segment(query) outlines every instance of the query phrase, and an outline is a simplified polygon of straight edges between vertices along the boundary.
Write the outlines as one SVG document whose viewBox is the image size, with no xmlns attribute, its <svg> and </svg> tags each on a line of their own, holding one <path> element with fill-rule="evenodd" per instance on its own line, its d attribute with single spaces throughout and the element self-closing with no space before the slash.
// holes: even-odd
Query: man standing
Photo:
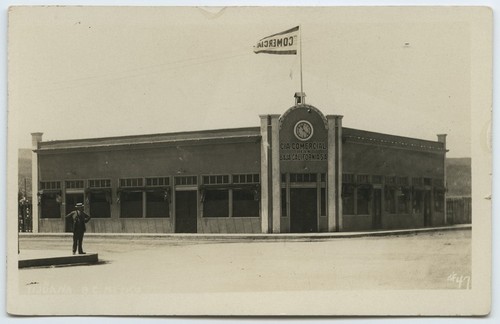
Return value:
<svg viewBox="0 0 500 324">
<path fill-rule="evenodd" d="M 92 218 L 82 211 L 84 207 L 83 203 L 78 203 L 74 206 L 77 209 L 66 215 L 66 218 L 71 218 L 73 221 L 73 254 L 74 256 L 78 245 L 78 254 L 87 254 L 83 251 L 82 244 L 83 238 L 86 227 L 85 223 L 86 223 Z"/>
</svg>

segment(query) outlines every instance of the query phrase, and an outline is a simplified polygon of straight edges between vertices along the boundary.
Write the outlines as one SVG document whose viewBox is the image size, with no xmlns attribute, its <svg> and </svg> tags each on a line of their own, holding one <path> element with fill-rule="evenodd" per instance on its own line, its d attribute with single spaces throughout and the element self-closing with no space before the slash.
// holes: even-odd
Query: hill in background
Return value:
<svg viewBox="0 0 500 324">
<path fill-rule="evenodd" d="M 31 172 L 32 164 L 31 153 L 32 153 L 31 149 L 19 149 L 18 154 L 18 185 L 19 191 L 24 195 L 25 181 L 26 178 L 26 185 L 27 197 L 31 197 Z"/>
<path fill-rule="evenodd" d="M 446 160 L 447 172 L 447 185 L 448 189 L 447 196 L 449 197 L 466 196 L 471 197 L 471 158 L 449 158 Z"/>
</svg>

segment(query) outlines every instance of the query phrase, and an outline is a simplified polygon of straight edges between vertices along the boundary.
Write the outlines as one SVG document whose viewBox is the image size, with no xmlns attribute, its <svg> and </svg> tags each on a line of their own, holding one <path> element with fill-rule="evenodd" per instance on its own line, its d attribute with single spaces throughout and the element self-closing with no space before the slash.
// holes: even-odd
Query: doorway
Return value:
<svg viewBox="0 0 500 324">
<path fill-rule="evenodd" d="M 175 233 L 197 233 L 197 191 L 191 190 L 187 191 L 175 191 Z"/>
<path fill-rule="evenodd" d="M 299 233 L 318 232 L 318 211 L 317 188 L 290 188 L 290 232 L 295 233 Z"/>
<path fill-rule="evenodd" d="M 78 203 L 83 203 L 84 201 L 84 194 L 82 193 L 66 193 L 65 197 L 66 207 L 65 213 L 68 214 L 75 210 L 75 205 Z M 73 228 L 73 220 L 70 218 L 65 218 L 65 231 L 68 232 L 72 232 Z"/>
</svg>

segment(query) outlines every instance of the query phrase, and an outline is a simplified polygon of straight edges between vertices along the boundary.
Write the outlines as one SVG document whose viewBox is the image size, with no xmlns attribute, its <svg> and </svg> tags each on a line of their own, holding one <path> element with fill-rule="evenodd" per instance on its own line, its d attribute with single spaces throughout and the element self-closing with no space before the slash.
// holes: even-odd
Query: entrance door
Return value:
<svg viewBox="0 0 500 324">
<path fill-rule="evenodd" d="M 84 197 L 83 193 L 66 193 L 66 215 L 75 210 L 75 207 L 76 203 L 83 203 L 84 199 Z M 65 221 L 65 231 L 68 232 L 72 232 L 73 224 L 72 225 L 73 220 L 70 218 L 66 218 Z"/>
<path fill-rule="evenodd" d="M 374 229 L 380 229 L 382 225 L 382 208 L 381 204 L 382 200 L 382 190 L 380 189 L 374 189 L 373 194 L 374 201 L 373 216 L 373 224 L 372 224 Z"/>
<path fill-rule="evenodd" d="M 426 190 L 424 196 L 424 226 L 430 226 L 432 225 L 431 212 L 431 192 L 430 190 Z"/>
<path fill-rule="evenodd" d="M 197 191 L 189 190 L 191 191 L 175 191 L 175 233 L 197 233 Z"/>
<path fill-rule="evenodd" d="M 318 217 L 317 204 L 317 188 L 290 188 L 290 232 L 295 233 L 318 232 L 317 217 Z"/>
</svg>

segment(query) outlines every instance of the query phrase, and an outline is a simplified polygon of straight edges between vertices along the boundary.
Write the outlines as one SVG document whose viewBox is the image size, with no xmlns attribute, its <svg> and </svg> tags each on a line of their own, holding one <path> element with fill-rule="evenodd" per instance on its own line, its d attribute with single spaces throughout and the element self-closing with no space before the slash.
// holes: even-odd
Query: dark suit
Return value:
<svg viewBox="0 0 500 324">
<path fill-rule="evenodd" d="M 73 220 L 72 224 L 73 236 L 73 253 L 75 253 L 78 245 L 78 254 L 84 254 L 82 247 L 83 237 L 86 230 L 86 223 L 92 218 L 82 211 L 78 210 L 74 210 L 65 217 Z"/>
</svg>

